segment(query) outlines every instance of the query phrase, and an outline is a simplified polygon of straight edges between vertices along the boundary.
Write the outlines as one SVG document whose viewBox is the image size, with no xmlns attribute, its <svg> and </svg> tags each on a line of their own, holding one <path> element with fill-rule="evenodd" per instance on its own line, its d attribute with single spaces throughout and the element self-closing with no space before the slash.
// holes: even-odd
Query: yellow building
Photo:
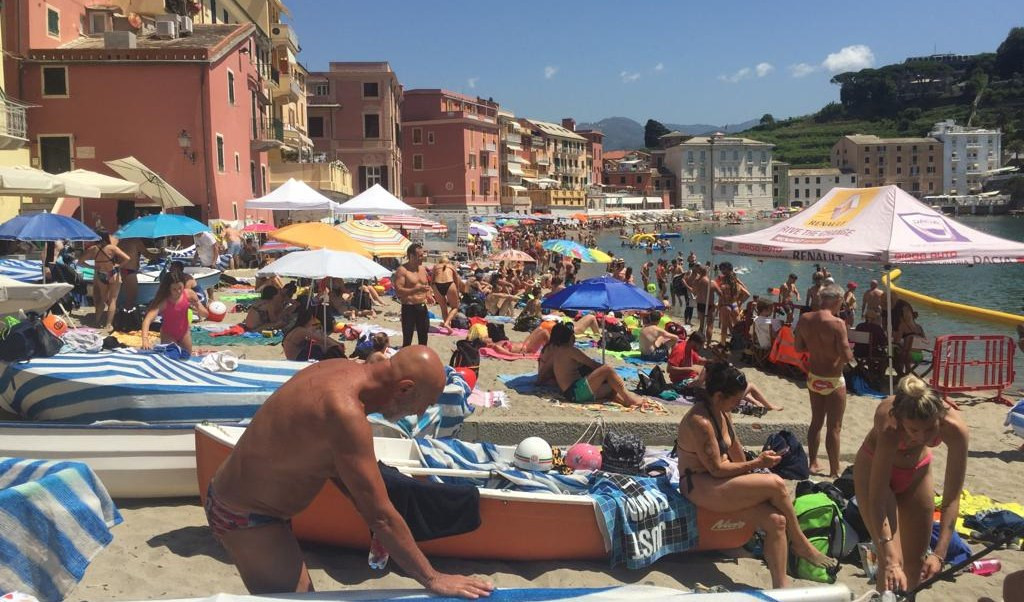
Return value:
<svg viewBox="0 0 1024 602">
<path fill-rule="evenodd" d="M 15 100 L 7 97 L 5 90 L 3 69 L 0 69 L 0 167 L 15 166 L 30 166 L 30 157 L 27 136 L 26 107 Z M 6 221 L 19 213 L 21 200 L 19 197 L 0 197 L 0 222 Z M 3 48 L 3 28 L 0 26 L 0 48 Z"/>
</svg>

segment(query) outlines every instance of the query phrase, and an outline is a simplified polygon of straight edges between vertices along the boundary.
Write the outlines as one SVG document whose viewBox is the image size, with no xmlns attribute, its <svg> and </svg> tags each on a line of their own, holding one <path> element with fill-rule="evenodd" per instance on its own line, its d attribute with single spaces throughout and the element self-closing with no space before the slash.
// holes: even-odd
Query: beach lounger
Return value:
<svg viewBox="0 0 1024 602">
<path fill-rule="evenodd" d="M 65 354 L 6 365 L 0 377 L 0 408 L 27 419 L 85 423 L 101 420 L 134 420 L 148 422 L 196 422 L 206 420 L 238 420 L 250 418 L 273 392 L 306 364 L 294 362 L 240 360 L 237 369 L 231 372 L 212 372 L 202 367 L 196 358 L 190 361 L 175 360 L 159 354 L 121 352 L 94 354 Z"/>
</svg>

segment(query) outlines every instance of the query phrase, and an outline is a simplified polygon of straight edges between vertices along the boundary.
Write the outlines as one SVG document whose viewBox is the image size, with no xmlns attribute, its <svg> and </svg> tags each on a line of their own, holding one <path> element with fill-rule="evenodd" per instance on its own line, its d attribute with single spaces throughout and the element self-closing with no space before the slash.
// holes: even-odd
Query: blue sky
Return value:
<svg viewBox="0 0 1024 602">
<path fill-rule="evenodd" d="M 330 61 L 388 60 L 406 89 L 438 87 L 494 99 L 519 115 L 555 121 L 566 115 L 585 122 L 615 115 L 675 123 L 732 124 L 771 113 L 777 118 L 809 113 L 838 98 L 838 87 L 828 82 L 834 72 L 901 62 L 905 57 L 942 52 L 969 54 L 995 50 L 1012 26 L 1024 24 L 1016 1 L 976 0 L 967 3 L 948 0 L 916 1 L 799 2 L 794 0 L 711 2 L 683 0 L 572 1 L 566 0 L 491 2 L 401 0 L 373 3 L 344 0 L 287 0 L 302 47 L 300 59 L 310 70 L 325 70 Z"/>
</svg>

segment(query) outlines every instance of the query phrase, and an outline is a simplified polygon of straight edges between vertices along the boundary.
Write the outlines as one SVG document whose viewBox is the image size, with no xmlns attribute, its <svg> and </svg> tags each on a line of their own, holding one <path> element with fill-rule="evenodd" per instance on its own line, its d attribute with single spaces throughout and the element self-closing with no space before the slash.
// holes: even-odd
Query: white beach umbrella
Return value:
<svg viewBox="0 0 1024 602">
<path fill-rule="evenodd" d="M 323 278 L 358 279 L 368 280 L 391 276 L 390 271 L 374 261 L 354 253 L 324 249 L 291 252 L 258 271 L 259 276 L 274 275 L 297 278 L 319 279 Z"/>
</svg>

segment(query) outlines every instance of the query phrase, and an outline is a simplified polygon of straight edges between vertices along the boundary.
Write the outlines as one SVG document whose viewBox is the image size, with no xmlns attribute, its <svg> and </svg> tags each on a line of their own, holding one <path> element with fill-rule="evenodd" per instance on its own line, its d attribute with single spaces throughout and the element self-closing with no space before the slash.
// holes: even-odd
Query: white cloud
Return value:
<svg viewBox="0 0 1024 602">
<path fill-rule="evenodd" d="M 875 58 L 871 49 L 865 45 L 858 44 L 845 47 L 837 52 L 829 54 L 822 63 L 823 67 L 832 73 L 855 71 L 871 67 L 874 65 Z"/>
<path fill-rule="evenodd" d="M 660 72 L 664 70 L 664 66 L 662 62 L 658 62 L 654 67 L 653 70 L 657 72 Z"/>
<path fill-rule="evenodd" d="M 638 72 L 628 72 L 624 70 L 619 73 L 620 77 L 623 83 L 630 83 L 634 82 L 640 78 L 641 74 Z"/>
<path fill-rule="evenodd" d="M 556 66 L 549 65 L 544 67 L 544 75 L 545 79 L 552 79 L 558 71 L 560 69 Z"/>
<path fill-rule="evenodd" d="M 468 87 L 472 89 L 475 88 L 477 83 L 479 79 L 479 77 L 472 77 L 467 80 Z"/>
<path fill-rule="evenodd" d="M 818 69 L 816 66 L 805 63 L 790 65 L 789 69 L 793 78 L 802 78 L 814 72 Z"/>
<path fill-rule="evenodd" d="M 756 65 L 755 69 L 757 77 L 762 78 L 774 71 L 774 66 L 766 62 L 762 62 Z"/>
<path fill-rule="evenodd" d="M 718 80 L 729 83 L 736 83 L 751 76 L 753 70 L 749 67 L 745 67 L 740 69 L 732 75 L 718 75 Z"/>
</svg>

